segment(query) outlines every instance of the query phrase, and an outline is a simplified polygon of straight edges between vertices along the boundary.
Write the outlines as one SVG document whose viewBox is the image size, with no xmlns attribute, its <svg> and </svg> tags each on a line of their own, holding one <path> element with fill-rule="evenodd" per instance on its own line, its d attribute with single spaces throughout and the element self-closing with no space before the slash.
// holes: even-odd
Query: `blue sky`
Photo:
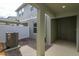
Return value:
<svg viewBox="0 0 79 59">
<path fill-rule="evenodd" d="M 16 16 L 16 14 L 15 10 L 23 3 L 24 3 L 24 0 L 0 0 L 0 17 L 5 17 L 12 16 Z"/>
</svg>

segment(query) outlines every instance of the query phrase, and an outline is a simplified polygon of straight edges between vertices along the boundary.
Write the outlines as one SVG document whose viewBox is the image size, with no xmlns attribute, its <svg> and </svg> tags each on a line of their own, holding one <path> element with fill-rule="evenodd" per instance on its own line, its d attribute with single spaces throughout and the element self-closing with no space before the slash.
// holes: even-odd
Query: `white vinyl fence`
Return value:
<svg viewBox="0 0 79 59">
<path fill-rule="evenodd" d="M 15 32 L 19 34 L 19 39 L 26 38 L 30 37 L 29 36 L 29 27 L 28 26 L 24 27 L 26 26 L 17 26 L 5 25 L 0 25 L 0 42 L 4 42 L 5 44 L 6 38 L 6 33 L 9 32 L 13 32 L 11 33 Z"/>
</svg>

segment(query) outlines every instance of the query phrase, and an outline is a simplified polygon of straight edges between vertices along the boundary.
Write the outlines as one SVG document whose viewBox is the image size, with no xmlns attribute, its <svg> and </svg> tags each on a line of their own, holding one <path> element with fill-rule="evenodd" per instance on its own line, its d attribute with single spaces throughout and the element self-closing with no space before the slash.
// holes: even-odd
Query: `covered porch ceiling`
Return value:
<svg viewBox="0 0 79 59">
<path fill-rule="evenodd" d="M 46 12 L 49 14 L 51 14 L 55 17 L 69 16 L 77 15 L 79 12 L 79 3 L 30 3 L 37 8 L 45 10 L 43 11 Z"/>
<path fill-rule="evenodd" d="M 53 12 L 58 13 L 65 12 L 78 11 L 79 9 L 79 3 L 46 3 L 45 5 L 53 11 Z"/>
<path fill-rule="evenodd" d="M 71 13 L 69 14 L 75 13 L 73 14 L 77 15 L 75 14 L 79 12 L 79 3 L 45 3 L 44 5 L 48 8 L 57 16 L 62 15 L 60 14 L 64 14 Z"/>
</svg>

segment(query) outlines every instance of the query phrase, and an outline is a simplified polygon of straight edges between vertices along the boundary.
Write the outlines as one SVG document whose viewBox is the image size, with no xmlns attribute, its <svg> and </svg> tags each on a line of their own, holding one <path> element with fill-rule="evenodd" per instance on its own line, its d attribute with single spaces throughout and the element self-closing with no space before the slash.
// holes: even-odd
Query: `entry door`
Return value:
<svg viewBox="0 0 79 59">
<path fill-rule="evenodd" d="M 63 40 L 67 40 L 76 41 L 76 16 L 72 16 L 74 17 L 68 17 L 57 19 L 58 27 L 58 38 Z"/>
</svg>

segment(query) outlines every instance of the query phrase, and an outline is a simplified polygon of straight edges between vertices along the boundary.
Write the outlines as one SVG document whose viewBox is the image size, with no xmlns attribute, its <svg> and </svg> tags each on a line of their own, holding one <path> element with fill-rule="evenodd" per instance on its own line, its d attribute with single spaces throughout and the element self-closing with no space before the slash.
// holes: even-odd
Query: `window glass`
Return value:
<svg viewBox="0 0 79 59">
<path fill-rule="evenodd" d="M 22 8 L 22 12 L 24 12 L 24 8 Z"/>
<path fill-rule="evenodd" d="M 37 23 L 34 23 L 33 26 L 34 27 L 33 30 L 34 33 L 37 33 Z"/>
<path fill-rule="evenodd" d="M 32 5 L 30 9 L 32 12 L 34 9 L 34 7 Z"/>
<path fill-rule="evenodd" d="M 37 28 L 34 28 L 34 33 L 37 33 Z"/>
<path fill-rule="evenodd" d="M 34 23 L 34 27 L 37 27 L 37 23 Z"/>
</svg>

